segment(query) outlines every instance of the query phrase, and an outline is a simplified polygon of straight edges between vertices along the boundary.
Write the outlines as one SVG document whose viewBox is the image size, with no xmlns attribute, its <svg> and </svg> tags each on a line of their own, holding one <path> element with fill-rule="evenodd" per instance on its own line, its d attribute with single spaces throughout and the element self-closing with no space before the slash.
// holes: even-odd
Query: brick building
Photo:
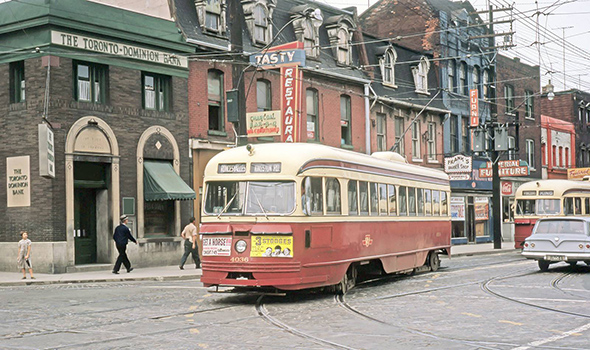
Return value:
<svg viewBox="0 0 590 350">
<path fill-rule="evenodd" d="M 559 119 L 541 115 L 541 132 L 543 173 L 544 179 L 568 179 L 568 173 L 567 169 L 575 167 L 576 139 L 575 127 L 573 123 Z"/>
<path fill-rule="evenodd" d="M 519 58 L 511 58 L 501 55 L 497 55 L 497 103 L 498 123 L 506 125 L 512 125 L 519 122 L 518 138 L 515 126 L 508 126 L 508 145 L 511 150 L 500 153 L 500 160 L 521 160 L 526 161 L 529 167 L 529 177 L 502 177 L 502 209 L 503 234 L 506 240 L 513 237 L 514 228 L 512 207 L 516 190 L 522 183 L 542 178 L 543 164 L 541 160 L 541 148 L 540 83 L 539 66 L 532 66 L 521 62 Z"/>
<path fill-rule="evenodd" d="M 188 63 L 183 55 L 195 50 L 185 43 L 174 22 L 92 2 L 65 0 L 57 1 L 7 2 L 0 4 L 1 41 L 4 49 L 0 57 L 0 78 L 8 82 L 0 92 L 0 122 L 4 132 L 3 145 L 0 149 L 0 173 L 7 182 L 0 190 L 0 270 L 13 270 L 20 230 L 27 230 L 33 242 L 34 268 L 40 272 L 61 273 L 99 264 L 111 265 L 118 255 L 111 238 L 121 214 L 129 214 L 131 227 L 140 244 L 129 249 L 130 259 L 135 266 L 165 265 L 177 262 L 182 252 L 181 225 L 192 213 L 191 202 L 179 200 L 195 198 L 195 194 L 184 182 L 189 180 L 188 137 L 188 105 L 187 101 Z M 170 186 L 158 175 L 164 173 L 176 179 L 178 192 L 174 194 L 157 186 Z"/>
<path fill-rule="evenodd" d="M 479 177 L 477 169 L 487 161 L 486 154 L 474 155 L 471 149 L 470 113 L 469 94 L 470 89 L 477 89 L 479 109 L 479 122 L 483 123 L 490 119 L 494 84 L 493 60 L 495 49 L 489 45 L 489 39 L 482 37 L 486 34 L 486 27 L 468 1 L 440 1 L 428 0 L 420 2 L 409 0 L 379 0 L 360 16 L 360 22 L 364 30 L 382 38 L 388 38 L 419 52 L 430 51 L 433 58 L 432 68 L 436 71 L 437 80 L 445 109 L 449 111 L 444 120 L 444 155 L 455 162 L 458 155 L 467 157 L 465 161 L 473 170 L 469 173 L 451 175 L 451 182 L 453 211 L 453 243 L 458 244 L 470 242 L 487 242 L 492 240 L 492 223 L 488 216 L 491 211 L 492 182 Z"/>
<path fill-rule="evenodd" d="M 575 152 L 571 148 L 572 155 L 575 155 L 575 161 L 572 161 L 569 167 L 590 167 L 590 93 L 575 89 L 564 91 L 554 92 L 554 97 L 550 101 L 545 93 L 541 99 L 541 106 L 542 114 L 557 119 L 572 123 L 575 129 Z M 545 147 L 545 152 L 551 152 L 551 148 Z"/>
</svg>

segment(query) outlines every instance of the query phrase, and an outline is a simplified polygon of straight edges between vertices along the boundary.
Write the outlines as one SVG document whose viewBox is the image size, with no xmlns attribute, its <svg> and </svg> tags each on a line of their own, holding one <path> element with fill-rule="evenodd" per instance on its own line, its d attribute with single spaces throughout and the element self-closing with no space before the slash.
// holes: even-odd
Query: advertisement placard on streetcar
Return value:
<svg viewBox="0 0 590 350">
<path fill-rule="evenodd" d="M 250 257 L 268 257 L 293 258 L 293 236 L 254 236 L 252 239 L 252 245 L 250 255 Z"/>
<path fill-rule="evenodd" d="M 202 256 L 230 256 L 231 252 L 232 238 L 230 237 L 203 237 L 202 243 L 203 245 Z"/>
</svg>

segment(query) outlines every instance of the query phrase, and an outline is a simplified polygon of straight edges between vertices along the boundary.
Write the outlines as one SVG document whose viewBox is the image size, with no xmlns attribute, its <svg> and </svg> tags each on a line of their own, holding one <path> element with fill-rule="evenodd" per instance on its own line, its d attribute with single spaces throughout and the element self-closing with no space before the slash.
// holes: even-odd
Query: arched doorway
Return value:
<svg viewBox="0 0 590 350">
<path fill-rule="evenodd" d="M 119 147 L 115 136 L 109 125 L 100 118 L 89 116 L 78 119 L 71 127 L 66 138 L 65 156 L 66 192 L 66 220 L 68 260 L 68 266 L 96 263 L 110 263 L 112 253 L 111 234 L 114 227 L 118 224 L 119 210 Z"/>
</svg>

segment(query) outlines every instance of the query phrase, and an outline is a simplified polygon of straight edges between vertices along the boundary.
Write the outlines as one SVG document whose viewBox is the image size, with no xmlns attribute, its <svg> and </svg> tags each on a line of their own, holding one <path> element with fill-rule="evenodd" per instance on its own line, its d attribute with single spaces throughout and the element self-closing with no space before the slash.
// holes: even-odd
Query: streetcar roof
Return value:
<svg viewBox="0 0 590 350">
<path fill-rule="evenodd" d="M 519 187 L 516 192 L 516 197 L 536 197 L 539 195 L 524 195 L 523 191 L 547 191 L 552 190 L 554 195 L 542 196 L 545 197 L 559 197 L 570 192 L 581 191 L 590 193 L 590 182 L 584 181 L 567 180 L 557 179 L 551 179 L 547 180 L 541 180 L 526 182 Z"/>
<path fill-rule="evenodd" d="M 447 184 L 449 179 L 447 174 L 440 170 L 409 164 L 398 154 L 392 154 L 390 160 L 381 151 L 378 157 L 319 144 L 303 143 L 266 143 L 251 145 L 252 152 L 248 151 L 247 146 L 236 147 L 219 153 L 210 160 L 205 169 L 205 176 L 211 178 L 220 178 L 228 174 L 218 174 L 218 164 L 245 164 L 245 172 L 240 174 L 233 174 L 242 176 L 250 174 L 250 163 L 281 163 L 281 175 L 296 176 L 309 169 L 316 168 L 335 168 L 348 166 L 345 170 L 352 171 L 363 171 L 359 165 L 367 167 L 363 172 L 381 174 L 391 172 L 426 178 Z"/>
</svg>

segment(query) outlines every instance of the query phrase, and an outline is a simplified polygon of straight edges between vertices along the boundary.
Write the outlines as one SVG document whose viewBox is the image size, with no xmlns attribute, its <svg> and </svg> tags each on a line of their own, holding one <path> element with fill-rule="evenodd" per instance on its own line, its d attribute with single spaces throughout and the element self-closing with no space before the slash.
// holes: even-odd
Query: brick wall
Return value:
<svg viewBox="0 0 590 350">
<path fill-rule="evenodd" d="M 0 221 L 0 241 L 16 241 L 19 230 L 29 230 L 34 236 L 36 241 L 64 241 L 66 220 L 65 213 L 65 147 L 68 130 L 77 119 L 87 116 L 95 116 L 104 120 L 112 129 L 116 136 L 121 157 L 120 197 L 137 197 L 136 164 L 136 155 L 139 137 L 151 125 L 160 125 L 172 132 L 180 149 L 181 176 L 187 183 L 189 178 L 188 153 L 185 148 L 188 143 L 188 131 L 187 79 L 172 77 L 172 99 L 173 111 L 169 113 L 142 110 L 141 100 L 141 71 L 109 65 L 109 91 L 110 99 L 105 105 L 79 102 L 73 100 L 73 65 L 70 59 L 52 57 L 50 99 L 48 118 L 54 127 L 56 166 L 56 178 L 48 179 L 39 176 L 38 143 L 37 126 L 41 121 L 46 74 L 41 58 L 25 60 L 26 102 L 19 104 L 9 104 L 7 83 L 0 91 L 0 122 L 3 128 L 3 146 L 0 150 L 0 175 L 4 180 L 6 176 L 6 157 L 29 155 L 31 174 L 31 207 L 6 208 L 6 186 L 0 186 L 0 214 L 5 220 Z M 8 64 L 1 64 L 0 69 L 0 80 L 8 82 Z M 184 222 L 189 214 L 189 202 L 183 202 L 181 211 Z"/>
</svg>

